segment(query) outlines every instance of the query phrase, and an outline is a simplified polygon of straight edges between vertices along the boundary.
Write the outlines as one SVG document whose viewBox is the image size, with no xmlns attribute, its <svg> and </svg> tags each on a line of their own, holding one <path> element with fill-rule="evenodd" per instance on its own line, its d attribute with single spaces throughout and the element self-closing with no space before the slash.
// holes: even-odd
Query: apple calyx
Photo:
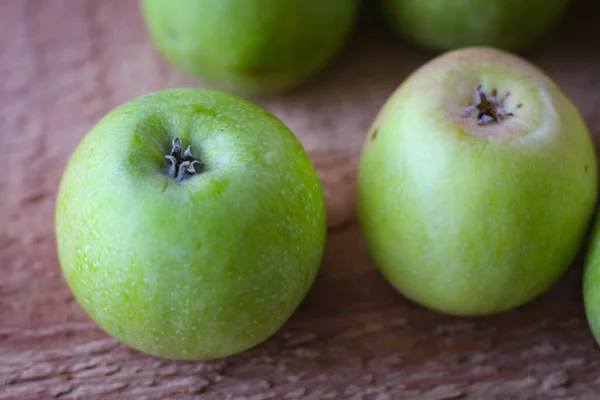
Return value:
<svg viewBox="0 0 600 400">
<path fill-rule="evenodd" d="M 167 175 L 171 178 L 177 181 L 183 181 L 200 172 L 200 171 L 196 169 L 196 165 L 203 166 L 202 162 L 194 157 L 191 152 L 191 144 L 182 153 L 182 147 L 181 140 L 177 137 L 172 140 L 172 148 L 170 154 L 165 156 L 171 163 L 167 171 Z"/>
<path fill-rule="evenodd" d="M 470 105 L 464 111 L 465 115 L 472 115 L 473 112 L 477 111 L 477 125 L 487 125 L 493 123 L 500 123 L 507 117 L 515 115 L 506 111 L 503 106 L 504 100 L 511 94 L 507 92 L 504 97 L 499 98 L 496 89 L 493 89 L 490 97 L 489 98 L 483 90 L 481 85 L 476 87 L 476 92 L 479 97 L 479 103 Z"/>
</svg>

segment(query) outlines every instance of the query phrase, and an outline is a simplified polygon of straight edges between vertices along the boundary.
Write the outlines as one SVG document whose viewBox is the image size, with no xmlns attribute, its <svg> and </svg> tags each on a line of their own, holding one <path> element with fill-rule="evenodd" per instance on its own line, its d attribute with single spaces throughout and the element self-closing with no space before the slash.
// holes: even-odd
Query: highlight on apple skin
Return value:
<svg viewBox="0 0 600 400">
<path fill-rule="evenodd" d="M 521 51 L 538 43 L 560 23 L 572 4 L 572 0 L 512 0 L 492 1 L 470 0 L 377 0 L 376 4 L 382 21 L 394 32 L 405 39 L 420 46 L 437 51 L 453 50 L 464 47 L 487 46 L 512 51 Z"/>
<path fill-rule="evenodd" d="M 406 297 L 428 308 L 455 315 L 486 315 L 512 309 L 538 296 L 554 284 L 570 265 L 582 247 L 597 202 L 597 160 L 588 127 L 573 102 L 550 77 L 531 63 L 513 54 L 493 48 L 474 47 L 443 53 L 413 72 L 388 99 L 375 119 L 365 140 L 358 171 L 358 211 L 360 224 L 370 253 L 385 278 Z"/>
<path fill-rule="evenodd" d="M 331 63 L 345 45 L 356 23 L 360 0 L 179 0 L 175 1 L 155 0 L 140 0 L 141 14 L 149 36 L 162 56 L 174 66 L 214 88 L 242 95 L 268 95 L 287 91 L 304 83 L 315 76 Z"/>
<path fill-rule="evenodd" d="M 326 213 L 322 187 L 312 163 L 296 136 L 276 117 L 258 106 L 233 95 L 213 90 L 187 88 L 165 90 L 136 98 L 114 109 L 86 134 L 74 152 L 64 172 L 57 197 L 56 230 L 58 253 L 64 276 L 78 303 L 102 329 L 128 346 L 146 353 L 170 359 L 193 360 L 225 357 L 255 346 L 274 334 L 295 311 L 311 286 L 318 271 L 326 239 Z"/>
</svg>

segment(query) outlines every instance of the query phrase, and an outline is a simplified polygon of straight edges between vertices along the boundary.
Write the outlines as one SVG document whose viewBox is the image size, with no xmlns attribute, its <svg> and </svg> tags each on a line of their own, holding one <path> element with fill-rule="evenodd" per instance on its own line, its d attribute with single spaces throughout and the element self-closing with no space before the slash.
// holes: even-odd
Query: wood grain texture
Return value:
<svg viewBox="0 0 600 400">
<path fill-rule="evenodd" d="M 133 97 L 168 87 L 199 85 L 196 81 L 169 67 L 154 51 L 143 29 L 135 1 L 109 0 L 32 1 L 3 0 L 0 4 L 0 152 L 6 172 L 0 176 L 0 399 L 88 398 L 289 399 L 593 399 L 600 397 L 600 354 L 588 328 L 583 311 L 581 293 L 581 259 L 548 293 L 516 310 L 491 317 L 470 319 L 444 316 L 418 307 L 393 291 L 380 276 L 367 253 L 355 219 L 354 184 L 358 154 L 369 125 L 384 100 L 411 71 L 433 56 L 389 36 L 368 15 L 337 62 L 312 82 L 286 95 L 253 99 L 281 118 L 299 137 L 316 164 L 326 192 L 330 228 L 327 248 L 318 280 L 296 314 L 274 337 L 252 350 L 230 358 L 208 362 L 173 362 L 150 357 L 126 348 L 100 331 L 77 306 L 60 273 L 53 234 L 54 195 L 65 163 L 79 140 L 104 113 Z M 575 101 L 600 144 L 600 24 L 591 1 L 580 1 L 561 27 L 543 44 L 525 54 L 550 74 Z"/>
</svg>

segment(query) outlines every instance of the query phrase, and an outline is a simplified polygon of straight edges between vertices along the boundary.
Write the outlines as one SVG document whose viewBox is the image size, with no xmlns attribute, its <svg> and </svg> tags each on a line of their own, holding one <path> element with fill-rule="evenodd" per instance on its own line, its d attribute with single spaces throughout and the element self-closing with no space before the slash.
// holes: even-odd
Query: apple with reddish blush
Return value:
<svg viewBox="0 0 600 400">
<path fill-rule="evenodd" d="M 448 52 L 433 59 L 412 73 L 387 100 L 373 123 L 364 143 L 358 172 L 358 205 L 360 222 L 370 253 L 386 279 L 401 293 L 425 307 L 456 315 L 488 315 L 517 307 L 546 291 L 567 269 L 581 249 L 592 218 L 597 198 L 597 170 L 596 155 L 586 123 L 573 103 L 562 89 L 537 66 L 513 54 L 493 48 L 473 47 Z"/>
</svg>

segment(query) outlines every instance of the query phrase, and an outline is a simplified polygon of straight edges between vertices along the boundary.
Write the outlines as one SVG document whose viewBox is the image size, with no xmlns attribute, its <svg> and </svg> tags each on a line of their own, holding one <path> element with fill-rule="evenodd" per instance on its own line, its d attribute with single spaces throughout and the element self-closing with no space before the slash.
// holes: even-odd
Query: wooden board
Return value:
<svg viewBox="0 0 600 400">
<path fill-rule="evenodd" d="M 596 399 L 600 390 L 600 355 L 586 323 L 581 296 L 581 262 L 577 263 L 548 293 L 516 310 L 487 318 L 455 318 L 428 311 L 411 303 L 390 288 L 369 258 L 355 219 L 355 177 L 358 152 L 373 117 L 386 98 L 409 73 L 434 55 L 392 38 L 367 14 L 346 50 L 331 67 L 312 82 L 289 94 L 254 100 L 280 117 L 299 137 L 315 161 L 325 188 L 330 222 L 328 243 L 319 277 L 300 309 L 275 336 L 251 351 L 225 359 L 208 362 L 171 362 L 147 356 L 123 347 L 96 327 L 76 304 L 59 271 L 53 233 L 54 199 L 58 182 L 69 155 L 86 131 L 107 111 L 133 97 L 168 87 L 199 85 L 196 81 L 171 68 L 157 55 L 142 26 L 135 0 L 90 0 L 4 0 L 0 2 L 0 151 L 5 173 L 0 176 L 0 399 L 88 398 L 309 399 Z M 600 23 L 591 1 L 580 1 L 558 31 L 525 55 L 546 70 L 572 97 L 600 143 Z"/>
</svg>

